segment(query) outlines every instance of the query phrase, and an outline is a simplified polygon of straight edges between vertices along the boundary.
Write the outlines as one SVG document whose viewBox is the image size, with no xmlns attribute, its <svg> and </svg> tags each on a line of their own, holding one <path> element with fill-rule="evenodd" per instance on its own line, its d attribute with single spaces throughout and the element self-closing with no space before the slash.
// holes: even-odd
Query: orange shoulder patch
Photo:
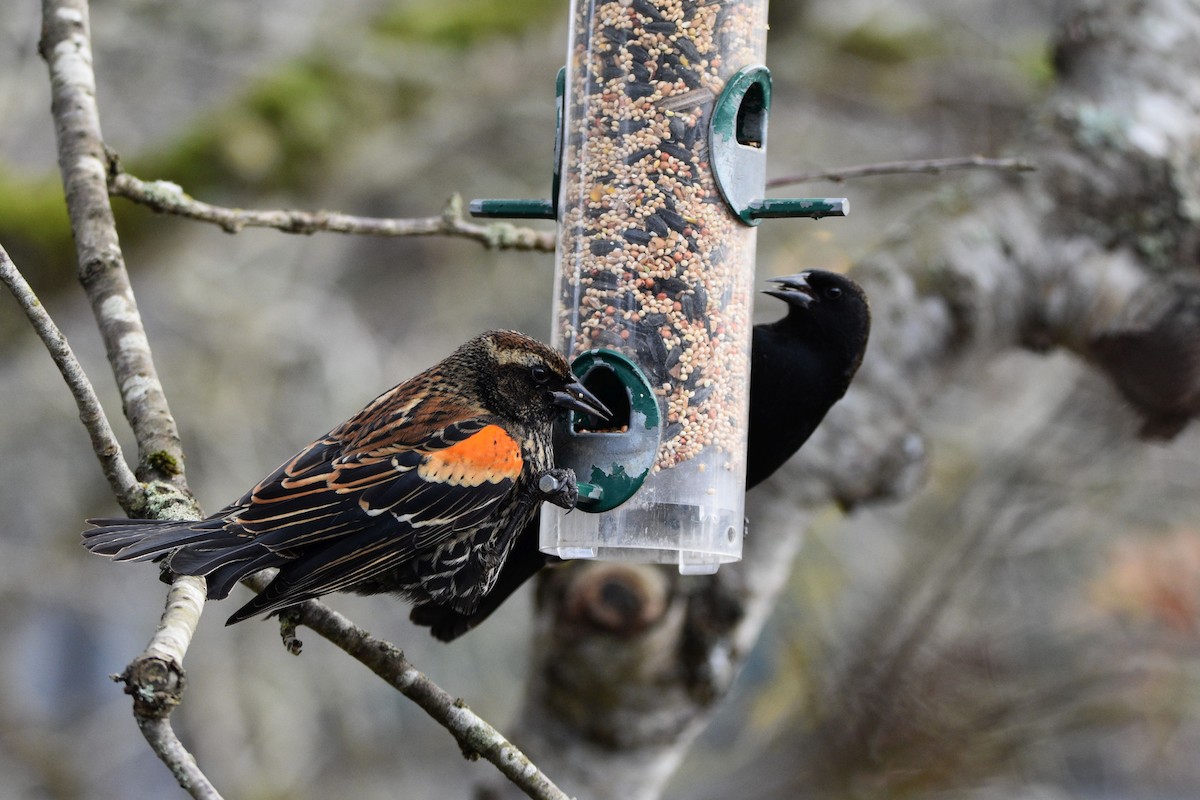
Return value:
<svg viewBox="0 0 1200 800">
<path fill-rule="evenodd" d="M 504 480 L 515 480 L 524 466 L 519 445 L 501 426 L 489 425 L 467 438 L 448 447 L 431 453 L 423 459 L 417 470 L 419 476 L 425 480 L 459 486 L 478 486 L 486 482 L 498 483 Z"/>
</svg>

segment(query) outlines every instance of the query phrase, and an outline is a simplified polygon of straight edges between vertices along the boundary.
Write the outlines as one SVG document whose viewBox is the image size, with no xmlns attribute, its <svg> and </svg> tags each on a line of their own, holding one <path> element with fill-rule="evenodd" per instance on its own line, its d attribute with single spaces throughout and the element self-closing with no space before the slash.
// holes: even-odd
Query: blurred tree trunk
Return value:
<svg viewBox="0 0 1200 800">
<path fill-rule="evenodd" d="M 925 452 L 921 413 L 944 387 L 970 381 L 987 361 L 1018 347 L 1039 352 L 1063 347 L 1111 377 L 1113 403 L 1130 403 L 1141 417 L 1143 437 L 1172 438 L 1200 408 L 1200 237 L 1200 97 L 1194 89 L 1200 70 L 1200 7 L 1192 0 L 1071 0 L 1062 3 L 1053 39 L 1056 82 L 1010 150 L 1039 165 L 1033 176 L 981 176 L 963 196 L 931 207 L 918 226 L 853 268 L 872 300 L 875 325 L 867 358 L 854 387 L 798 458 L 749 498 L 750 529 L 744 561 L 705 579 L 682 579 L 665 571 L 619 565 L 578 565 L 549 571 L 540 583 L 535 654 L 513 740 L 569 793 L 581 798 L 655 799 L 733 680 L 787 578 L 810 514 L 832 501 L 847 506 L 913 494 L 920 483 Z M 492 785 L 480 795 L 510 798 L 512 788 Z"/>
</svg>

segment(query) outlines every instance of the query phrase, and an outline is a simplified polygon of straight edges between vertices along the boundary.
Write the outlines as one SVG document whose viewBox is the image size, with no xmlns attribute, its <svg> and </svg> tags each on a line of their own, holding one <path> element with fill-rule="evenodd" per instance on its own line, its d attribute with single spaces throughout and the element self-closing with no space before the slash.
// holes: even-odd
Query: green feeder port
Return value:
<svg viewBox="0 0 1200 800">
<path fill-rule="evenodd" d="M 575 359 L 571 367 L 583 384 L 604 403 L 612 413 L 612 418 L 602 423 L 586 414 L 574 413 L 555 429 L 554 446 L 557 465 L 574 469 L 579 484 L 580 500 L 577 508 L 590 514 L 610 511 L 626 502 L 637 492 L 651 471 L 661 439 L 660 412 L 653 390 L 644 374 L 630 359 L 615 351 L 599 349 L 586 352 Z"/>
</svg>

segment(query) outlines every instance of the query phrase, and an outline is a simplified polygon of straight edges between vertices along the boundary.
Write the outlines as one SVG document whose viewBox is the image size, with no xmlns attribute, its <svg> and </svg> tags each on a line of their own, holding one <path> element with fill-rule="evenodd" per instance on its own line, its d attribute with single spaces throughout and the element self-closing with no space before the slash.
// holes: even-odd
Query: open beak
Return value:
<svg viewBox="0 0 1200 800">
<path fill-rule="evenodd" d="M 553 401 L 556 406 L 589 414 L 605 421 L 611 419 L 611 413 L 601 401 L 576 380 L 559 391 L 553 392 Z"/>
<path fill-rule="evenodd" d="M 782 288 L 764 290 L 764 293 L 780 299 L 790 304 L 798 304 L 804 307 L 813 302 L 815 298 L 812 290 L 807 281 L 808 271 L 797 274 L 767 279 L 772 283 L 779 284 Z"/>
</svg>

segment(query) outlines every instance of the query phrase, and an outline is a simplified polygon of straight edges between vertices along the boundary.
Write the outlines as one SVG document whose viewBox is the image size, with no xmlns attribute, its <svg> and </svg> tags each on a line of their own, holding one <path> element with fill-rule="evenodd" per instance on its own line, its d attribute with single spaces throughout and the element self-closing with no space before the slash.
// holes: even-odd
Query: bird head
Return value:
<svg viewBox="0 0 1200 800">
<path fill-rule="evenodd" d="M 871 320 L 869 304 L 865 293 L 857 283 L 847 276 L 829 271 L 813 269 L 796 274 L 768 279 L 780 288 L 765 289 L 765 293 L 780 299 L 788 304 L 789 310 L 784 323 L 801 331 L 806 336 L 820 337 L 827 342 L 839 342 L 847 355 L 852 356 L 851 375 L 857 369 L 868 340 Z"/>
<path fill-rule="evenodd" d="M 475 339 L 492 369 L 480 371 L 483 378 L 481 388 L 491 410 L 518 421 L 530 421 L 551 418 L 564 410 L 575 410 L 606 420 L 611 416 L 604 404 L 581 384 L 561 353 L 532 338 L 513 331 L 491 331 Z"/>
</svg>

